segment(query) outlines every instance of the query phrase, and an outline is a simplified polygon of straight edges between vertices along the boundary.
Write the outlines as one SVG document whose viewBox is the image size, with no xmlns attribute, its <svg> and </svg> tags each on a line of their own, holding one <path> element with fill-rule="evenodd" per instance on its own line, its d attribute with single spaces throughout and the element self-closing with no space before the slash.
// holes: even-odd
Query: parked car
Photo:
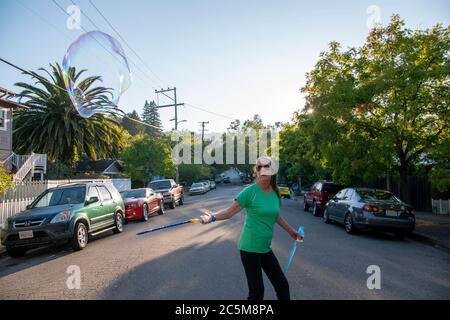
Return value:
<svg viewBox="0 0 450 320">
<path fill-rule="evenodd" d="M 179 185 L 172 179 L 163 179 L 161 180 L 155 180 L 148 183 L 148 188 L 152 188 L 155 192 L 163 194 L 164 205 L 168 205 L 172 210 L 178 205 L 183 205 L 184 199 L 184 191 L 183 187 Z"/>
<path fill-rule="evenodd" d="M 149 219 L 149 215 L 156 213 L 160 214 L 160 215 L 164 214 L 164 201 L 162 195 L 149 188 L 141 188 L 121 192 L 122 197 L 125 205 L 125 217 L 126 221 L 139 220 L 146 221 Z"/>
<path fill-rule="evenodd" d="M 322 212 L 325 205 L 328 201 L 330 199 L 338 192 L 346 187 L 344 186 L 333 182 L 325 181 L 319 181 L 312 186 L 310 191 L 306 192 L 304 196 L 304 211 L 308 211 L 310 207 L 313 207 L 313 216 L 319 216 Z"/>
<path fill-rule="evenodd" d="M 220 175 L 216 175 L 214 180 L 216 184 L 220 184 L 223 180 L 222 176 Z"/>
<path fill-rule="evenodd" d="M 253 181 L 251 177 L 248 176 L 244 178 L 243 183 L 246 184 L 251 184 Z"/>
<path fill-rule="evenodd" d="M 231 183 L 231 178 L 230 177 L 226 177 L 223 179 L 223 183 Z"/>
<path fill-rule="evenodd" d="M 211 189 L 214 190 L 218 187 L 217 186 L 215 182 L 216 181 L 211 180 L 210 183 Z"/>
<path fill-rule="evenodd" d="M 203 183 L 197 182 L 199 183 L 193 183 L 190 188 L 189 190 L 189 194 L 191 195 L 198 194 L 205 194 L 207 191 L 205 184 Z"/>
<path fill-rule="evenodd" d="M 204 184 L 207 191 L 209 192 L 211 189 L 210 181 L 208 180 L 203 180 L 199 182 Z"/>
<path fill-rule="evenodd" d="M 23 256 L 27 250 L 45 245 L 63 242 L 69 242 L 74 250 L 81 250 L 85 248 L 90 237 L 112 230 L 115 234 L 123 231 L 123 222 L 125 209 L 122 197 L 114 186 L 109 183 L 80 183 L 78 184 L 68 184 L 48 189 L 41 194 L 22 212 L 6 220 L 2 227 L 3 231 L 1 241 L 10 256 L 15 257 Z"/>
<path fill-rule="evenodd" d="M 286 183 L 278 183 L 278 187 L 280 194 L 282 198 L 286 198 L 290 199 L 291 197 L 291 193 L 290 189 Z"/>
<path fill-rule="evenodd" d="M 333 221 L 344 224 L 347 233 L 353 233 L 357 230 L 362 230 L 375 229 L 380 231 L 393 232 L 396 237 L 402 239 L 413 231 L 415 227 L 415 214 L 412 206 L 406 204 L 389 191 L 375 189 L 359 188 L 346 188 L 337 193 L 327 204 L 324 210 L 323 219 L 326 223 Z"/>
</svg>

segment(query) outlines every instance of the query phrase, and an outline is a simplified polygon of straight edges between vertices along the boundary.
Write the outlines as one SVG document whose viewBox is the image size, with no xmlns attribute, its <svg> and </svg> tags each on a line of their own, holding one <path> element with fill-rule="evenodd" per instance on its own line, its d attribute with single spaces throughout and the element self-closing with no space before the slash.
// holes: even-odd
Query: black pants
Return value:
<svg viewBox="0 0 450 320">
<path fill-rule="evenodd" d="M 272 251 L 264 254 L 240 251 L 241 259 L 245 270 L 249 291 L 248 300 L 263 300 L 264 296 L 264 288 L 262 270 L 266 273 L 276 292 L 278 300 L 290 300 L 289 284 L 283 272 L 277 259 Z"/>
</svg>

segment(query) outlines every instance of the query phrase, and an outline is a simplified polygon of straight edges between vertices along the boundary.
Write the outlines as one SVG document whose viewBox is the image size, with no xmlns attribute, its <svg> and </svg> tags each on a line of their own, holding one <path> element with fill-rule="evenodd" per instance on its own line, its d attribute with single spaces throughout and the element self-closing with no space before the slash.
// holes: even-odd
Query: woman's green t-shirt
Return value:
<svg viewBox="0 0 450 320">
<path fill-rule="evenodd" d="M 281 201 L 278 197 L 275 191 L 268 193 L 263 190 L 258 184 L 254 184 L 247 187 L 239 193 L 239 195 L 234 199 L 239 202 L 241 207 L 246 209 L 245 220 L 238 245 L 239 250 L 258 253 L 266 253 L 271 251 L 271 243 L 273 235 L 273 227 L 279 215 L 281 205 Z"/>
</svg>

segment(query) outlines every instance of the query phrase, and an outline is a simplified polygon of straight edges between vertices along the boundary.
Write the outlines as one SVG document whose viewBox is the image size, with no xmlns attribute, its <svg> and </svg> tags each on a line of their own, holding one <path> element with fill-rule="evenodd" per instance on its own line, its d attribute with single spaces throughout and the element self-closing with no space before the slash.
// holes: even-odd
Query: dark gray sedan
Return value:
<svg viewBox="0 0 450 320">
<path fill-rule="evenodd" d="M 415 226 L 415 215 L 412 207 L 404 203 L 392 193 L 384 190 L 363 188 L 346 188 L 337 193 L 326 205 L 323 215 L 323 219 L 326 224 L 332 221 L 344 224 L 347 233 L 353 233 L 357 230 L 375 229 L 380 231 L 393 232 L 396 237 L 402 239 L 414 230 Z"/>
</svg>

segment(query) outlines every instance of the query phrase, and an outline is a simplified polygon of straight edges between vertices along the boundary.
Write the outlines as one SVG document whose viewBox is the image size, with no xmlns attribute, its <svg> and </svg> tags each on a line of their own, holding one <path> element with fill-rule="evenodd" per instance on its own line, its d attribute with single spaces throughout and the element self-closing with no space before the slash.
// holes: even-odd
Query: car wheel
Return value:
<svg viewBox="0 0 450 320">
<path fill-rule="evenodd" d="M 307 203 L 305 196 L 304 199 L 304 205 L 303 209 L 306 213 L 307 212 L 309 211 L 309 207 Z"/>
<path fill-rule="evenodd" d="M 345 231 L 349 234 L 353 234 L 355 233 L 355 229 L 354 227 L 352 215 L 349 213 L 347 213 L 345 217 Z"/>
<path fill-rule="evenodd" d="M 176 207 L 176 203 L 174 199 L 172 197 L 172 200 L 170 204 L 169 205 L 170 208 L 173 209 Z"/>
<path fill-rule="evenodd" d="M 18 258 L 24 256 L 27 250 L 24 248 L 20 248 L 8 247 L 7 245 L 6 250 L 8 255 L 13 258 Z"/>
<path fill-rule="evenodd" d="M 159 210 L 158 211 L 158 215 L 163 215 L 165 212 L 165 206 L 163 201 L 161 201 Z"/>
<path fill-rule="evenodd" d="M 144 221 L 148 221 L 149 215 L 148 205 L 146 204 L 143 205 L 142 220 Z"/>
<path fill-rule="evenodd" d="M 115 229 L 114 227 L 113 232 L 117 234 L 117 233 L 121 233 L 123 230 L 123 218 L 121 213 L 119 212 L 117 212 L 115 218 Z"/>
<path fill-rule="evenodd" d="M 85 224 L 81 222 L 78 222 L 75 227 L 71 242 L 72 249 L 76 251 L 83 250 L 87 245 L 89 238 L 88 232 L 87 228 Z"/>
<path fill-rule="evenodd" d="M 184 203 L 184 195 L 181 195 L 180 199 L 179 200 L 179 205 L 183 205 Z"/>
<path fill-rule="evenodd" d="M 316 202 L 313 202 L 313 212 L 312 210 L 313 216 L 319 216 L 320 214 L 320 209 L 318 207 Z"/>
<path fill-rule="evenodd" d="M 328 223 L 327 224 L 331 223 L 331 219 L 330 221 L 328 214 L 327 209 L 326 207 L 323 213 L 323 219 L 324 223 Z"/>
</svg>

